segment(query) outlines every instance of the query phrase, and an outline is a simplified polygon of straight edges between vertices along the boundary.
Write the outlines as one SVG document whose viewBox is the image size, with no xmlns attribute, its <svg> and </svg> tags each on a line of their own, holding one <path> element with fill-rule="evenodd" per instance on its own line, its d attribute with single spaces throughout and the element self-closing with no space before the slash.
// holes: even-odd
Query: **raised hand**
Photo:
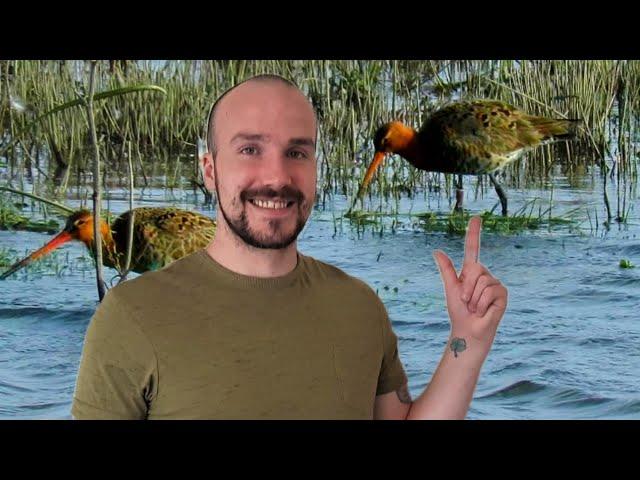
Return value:
<svg viewBox="0 0 640 480">
<path fill-rule="evenodd" d="M 460 274 L 458 275 L 451 259 L 442 251 L 437 249 L 434 253 L 434 257 L 438 265 L 444 286 L 447 307 L 451 323 L 451 348 L 457 356 L 457 352 L 462 351 L 466 348 L 467 342 L 474 340 L 488 349 L 492 346 L 496 331 L 506 309 L 508 294 L 507 289 L 479 262 L 481 219 L 477 216 L 470 219 L 468 226 L 465 243 L 465 252 L 463 264 Z"/>
</svg>

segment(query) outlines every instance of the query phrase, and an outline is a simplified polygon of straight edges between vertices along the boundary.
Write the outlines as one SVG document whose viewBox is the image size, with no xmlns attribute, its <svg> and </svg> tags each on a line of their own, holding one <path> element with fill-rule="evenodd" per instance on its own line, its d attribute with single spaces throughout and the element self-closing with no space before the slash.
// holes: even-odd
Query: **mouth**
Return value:
<svg viewBox="0 0 640 480">
<path fill-rule="evenodd" d="M 278 199 L 267 199 L 251 198 L 247 200 L 253 205 L 261 209 L 267 210 L 280 211 L 285 210 L 293 206 L 296 202 L 292 200 Z"/>
</svg>

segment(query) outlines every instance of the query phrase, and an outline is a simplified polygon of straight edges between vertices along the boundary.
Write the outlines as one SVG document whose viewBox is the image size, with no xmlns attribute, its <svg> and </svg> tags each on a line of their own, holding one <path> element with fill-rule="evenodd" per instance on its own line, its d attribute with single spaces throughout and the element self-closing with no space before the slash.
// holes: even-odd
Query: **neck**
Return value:
<svg viewBox="0 0 640 480">
<path fill-rule="evenodd" d="M 124 259 L 126 252 L 117 252 L 116 250 L 115 243 L 110 230 L 107 226 L 106 230 L 103 225 L 101 248 L 102 246 L 103 264 L 108 267 L 118 269 L 121 263 L 124 268 L 124 261 L 120 262 L 120 259 Z M 84 242 L 95 259 L 95 245 L 91 238 L 90 240 Z"/>
<path fill-rule="evenodd" d="M 404 125 L 397 141 L 397 145 L 395 152 L 404 158 L 410 163 L 415 166 L 424 164 L 424 156 L 419 142 L 418 141 L 418 134 L 416 130 L 410 127 Z"/>
<path fill-rule="evenodd" d="M 229 270 L 242 275 L 265 278 L 283 276 L 291 272 L 297 265 L 297 242 L 295 241 L 287 247 L 282 249 L 263 249 L 250 246 L 245 243 L 232 232 L 222 218 L 219 223 L 214 239 L 206 248 L 207 253 L 218 263 Z"/>
</svg>

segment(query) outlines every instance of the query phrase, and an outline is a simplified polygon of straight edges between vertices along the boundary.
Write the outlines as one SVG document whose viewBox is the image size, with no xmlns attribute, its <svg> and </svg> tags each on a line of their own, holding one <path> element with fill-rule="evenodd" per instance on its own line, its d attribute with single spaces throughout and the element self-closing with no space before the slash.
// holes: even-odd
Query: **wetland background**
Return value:
<svg viewBox="0 0 640 480">
<path fill-rule="evenodd" d="M 319 116 L 318 191 L 314 212 L 299 240 L 300 250 L 363 279 L 377 291 L 390 312 L 414 397 L 426 386 L 444 349 L 448 328 L 442 284 L 430 252 L 441 247 L 459 264 L 463 254 L 464 227 L 470 214 L 484 215 L 481 260 L 510 290 L 510 302 L 492 351 L 484 366 L 469 415 L 471 419 L 588 418 L 640 418 L 640 328 L 637 321 L 640 291 L 637 186 L 640 61 L 499 60 L 404 61 L 153 61 L 99 61 L 96 69 L 94 110 L 103 194 L 102 208 L 115 215 L 128 209 L 131 198 L 135 206 L 173 205 L 215 217 L 216 200 L 204 190 L 198 164 L 207 113 L 213 100 L 233 84 L 257 73 L 277 73 L 295 81 L 312 100 Z M 0 283 L 0 418 L 68 418 L 84 333 L 97 304 L 93 260 L 84 245 L 73 242 Z M 93 155 L 87 113 L 80 100 L 89 90 L 89 62 L 74 61 L 6 61 L 0 61 L 0 186 L 26 192 L 72 207 L 91 207 Z M 578 139 L 540 147 L 507 167 L 498 177 L 509 196 L 509 216 L 502 219 L 497 196 L 487 177 L 464 176 L 464 215 L 454 214 L 456 176 L 417 170 L 397 155 L 388 159 L 351 215 L 345 217 L 373 154 L 372 135 L 380 124 L 397 118 L 418 128 L 431 111 L 461 97 L 502 99 L 529 113 L 584 120 Z M 64 225 L 64 212 L 44 202 L 5 190 L 0 190 L 0 271 L 42 245 Z M 106 269 L 105 278 L 110 283 L 116 271 Z"/>
</svg>

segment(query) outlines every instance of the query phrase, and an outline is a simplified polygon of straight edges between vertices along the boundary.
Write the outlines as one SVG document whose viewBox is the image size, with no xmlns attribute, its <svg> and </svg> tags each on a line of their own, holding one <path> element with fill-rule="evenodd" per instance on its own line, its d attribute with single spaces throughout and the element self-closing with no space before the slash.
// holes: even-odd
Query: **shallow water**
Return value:
<svg viewBox="0 0 640 480">
<path fill-rule="evenodd" d="M 592 228 L 596 209 L 602 223 L 602 185 L 590 177 L 576 187 L 561 176 L 554 177 L 554 217 L 579 206 L 582 231 L 561 227 L 545 228 L 511 236 L 483 232 L 480 259 L 510 290 L 509 304 L 493 348 L 483 368 L 469 414 L 470 419 L 551 419 L 640 418 L 640 268 L 621 269 L 618 264 L 623 257 L 640 266 L 638 196 L 630 198 L 632 207 L 627 225 L 613 225 L 610 230 Z M 67 419 L 85 331 L 97 302 L 93 268 L 83 245 L 73 244 L 63 247 L 53 260 L 19 273 L 0 284 L 0 419 Z M 335 197 L 324 210 L 316 209 L 299 240 L 300 251 L 337 266 L 369 283 L 378 292 L 388 309 L 400 343 L 400 355 L 408 373 L 413 397 L 419 395 L 428 383 L 443 352 L 449 329 L 441 280 L 430 252 L 443 248 L 459 266 L 463 256 L 463 238 L 427 232 L 408 226 L 379 234 L 369 229 L 359 233 L 345 218 L 338 224 L 333 220 L 348 208 L 345 197 Z M 38 233 L 0 231 L 0 246 L 21 255 L 42 245 L 50 236 Z M 400 211 L 448 210 L 450 206 L 445 197 L 401 201 Z M 533 197 L 549 200 L 549 190 L 508 189 L 512 213 Z M 184 208 L 194 208 L 188 195 L 173 201 L 160 191 L 149 191 L 136 205 L 174 204 Z M 476 213 L 495 205 L 495 193 L 490 189 L 484 198 L 474 199 L 470 189 L 464 206 Z M 118 212 L 128 208 L 126 201 L 111 201 L 111 208 Z M 609 187 L 612 206 L 616 203 L 615 185 Z M 202 210 L 206 215 L 215 216 L 213 211 Z"/>
</svg>

